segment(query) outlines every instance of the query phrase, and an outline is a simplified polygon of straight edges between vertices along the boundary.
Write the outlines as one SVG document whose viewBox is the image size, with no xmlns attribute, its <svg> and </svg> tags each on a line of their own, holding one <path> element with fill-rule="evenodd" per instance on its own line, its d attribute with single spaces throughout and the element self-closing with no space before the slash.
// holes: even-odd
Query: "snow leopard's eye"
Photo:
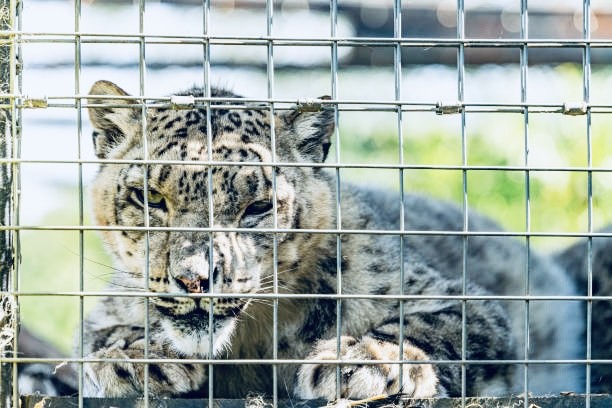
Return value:
<svg viewBox="0 0 612 408">
<path fill-rule="evenodd" d="M 272 210 L 273 205 L 271 201 L 262 200 L 254 202 L 247 207 L 244 212 L 243 217 L 248 216 L 255 216 L 262 215 Z"/>
<path fill-rule="evenodd" d="M 166 211 L 166 202 L 164 196 L 160 193 L 152 189 L 148 190 L 147 200 L 148 206 L 152 208 L 158 208 Z M 144 198 L 144 194 L 142 189 L 134 188 L 132 191 L 132 195 L 135 199 L 137 203 L 143 206 L 145 202 Z"/>
<path fill-rule="evenodd" d="M 265 200 L 260 200 L 252 203 L 246 208 L 242 216 L 240 223 L 242 227 L 247 228 L 253 228 L 267 216 L 273 209 L 273 205 L 271 201 Z"/>
</svg>

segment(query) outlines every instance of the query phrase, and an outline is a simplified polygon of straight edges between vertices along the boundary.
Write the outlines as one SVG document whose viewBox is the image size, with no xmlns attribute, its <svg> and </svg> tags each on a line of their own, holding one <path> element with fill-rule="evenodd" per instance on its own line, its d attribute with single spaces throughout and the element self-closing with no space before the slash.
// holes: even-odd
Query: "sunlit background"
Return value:
<svg viewBox="0 0 612 408">
<path fill-rule="evenodd" d="M 44 98 L 65 106 L 23 110 L 22 158 L 63 160 L 94 159 L 87 116 L 73 107 L 73 100 L 52 98 L 86 93 L 97 79 L 109 79 L 133 94 L 139 94 L 142 71 L 145 96 L 162 96 L 205 83 L 204 46 L 197 42 L 171 43 L 146 44 L 142 60 L 137 36 L 140 29 L 139 4 L 126 1 L 84 1 L 79 16 L 72 2 L 25 0 L 22 15 L 23 92 L 32 98 Z M 464 116 L 467 165 L 523 166 L 527 149 L 531 166 L 549 168 L 588 166 L 587 116 L 569 116 L 558 113 L 529 113 L 526 150 L 525 116 L 521 113 L 469 112 Z M 268 46 L 237 44 L 213 44 L 210 48 L 210 78 L 212 86 L 223 86 L 248 97 L 294 99 L 333 94 L 332 55 L 329 45 L 274 45 L 273 69 L 268 73 Z M 212 37 L 264 37 L 269 33 L 278 38 L 325 39 L 332 33 L 329 1 L 275 1 L 271 28 L 264 0 L 212 0 L 207 31 Z M 25 225 L 79 225 L 80 183 L 84 188 L 83 223 L 91 225 L 88 187 L 97 167 L 93 165 L 28 163 L 21 165 L 20 224 Z M 589 227 L 587 173 L 564 171 L 530 171 L 529 228 L 533 231 L 558 232 L 586 232 Z M 20 290 L 68 291 L 80 288 L 80 233 L 55 231 L 22 231 L 21 240 Z M 404 47 L 402 52 L 399 88 L 401 101 L 428 104 L 458 101 L 458 50 L 453 47 Z M 491 46 L 465 49 L 464 103 L 517 104 L 521 102 L 521 48 Z M 529 48 L 525 93 L 527 103 L 541 105 L 577 104 L 584 100 L 583 50 L 579 48 Z M 396 99 L 394 47 L 344 45 L 338 45 L 337 100 L 390 101 Z M 342 163 L 400 163 L 398 119 L 395 112 L 340 111 L 338 157 Z M 437 115 L 432 111 L 403 113 L 401 124 L 404 164 L 462 165 L 462 115 Z M 487 214 L 512 231 L 527 230 L 525 171 L 468 171 L 466 188 L 470 207 Z M 21 319 L 31 330 L 55 342 L 65 353 L 70 350 L 79 316 L 78 297 L 21 297 Z M 465 0 L 465 37 L 476 39 L 516 39 L 521 37 L 520 0 Z M 530 39 L 583 39 L 583 6 L 580 0 L 530 0 L 527 30 Z M 200 39 L 205 30 L 203 6 L 194 0 L 171 2 L 145 2 L 143 34 Z M 406 38 L 452 39 L 457 37 L 457 1 L 412 0 L 402 2 L 402 35 Z M 336 38 L 393 37 L 393 1 L 338 0 Z M 461 170 L 405 170 L 404 189 L 461 203 L 464 187 Z M 591 51 L 590 103 L 612 106 L 612 49 L 601 47 Z M 84 284 L 86 290 L 102 288 L 113 270 L 95 232 L 84 232 Z M 600 113 L 591 115 L 590 151 L 592 168 L 612 168 L 612 115 Z M 593 171 L 592 176 L 592 224 L 595 229 L 612 222 L 612 173 Z M 342 181 L 359 180 L 399 190 L 398 170 L 342 169 Z M 612 2 L 592 0 L 591 38 L 612 38 Z M 115 38 L 99 36 L 100 42 L 83 41 L 78 48 L 74 41 L 74 30 L 84 34 L 134 34 L 136 42 L 106 42 Z M 534 247 L 551 252 L 572 242 L 566 238 L 534 238 Z M 57 42 L 38 42 L 30 33 L 56 33 Z"/>
</svg>

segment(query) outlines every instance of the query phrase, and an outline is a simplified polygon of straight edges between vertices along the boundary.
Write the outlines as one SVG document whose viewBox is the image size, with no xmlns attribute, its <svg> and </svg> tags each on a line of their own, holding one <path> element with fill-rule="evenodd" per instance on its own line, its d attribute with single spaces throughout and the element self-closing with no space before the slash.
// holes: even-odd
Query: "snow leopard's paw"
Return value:
<svg viewBox="0 0 612 408">
<path fill-rule="evenodd" d="M 304 364 L 299 368 L 295 393 L 297 397 L 304 399 L 322 398 L 331 401 L 337 398 L 337 364 L 325 363 L 325 360 L 341 360 L 347 362 L 340 365 L 340 398 L 361 399 L 384 394 L 389 395 L 401 392 L 413 398 L 426 398 L 436 395 L 438 379 L 431 364 L 421 363 L 392 364 L 387 361 L 399 360 L 399 345 L 365 336 L 358 340 L 348 335 L 340 338 L 340 353 L 338 354 L 336 338 L 319 341 L 306 359 L 317 361 L 310 364 Z M 427 355 L 421 350 L 404 341 L 403 352 L 403 360 L 428 361 Z M 388 362 L 378 364 L 350 363 L 362 360 Z M 400 370 L 402 375 L 400 380 Z"/>
<path fill-rule="evenodd" d="M 88 397 L 141 397 L 144 393 L 145 366 L 148 366 L 148 390 L 150 395 L 156 397 L 168 397 L 180 395 L 198 389 L 205 379 L 205 371 L 202 365 L 194 364 L 158 363 L 148 363 L 136 362 L 132 359 L 144 359 L 144 343 L 142 339 L 129 344 L 124 340 L 119 340 L 110 346 L 99 350 L 86 357 L 100 361 L 83 363 L 84 379 L 84 395 Z M 152 349 L 148 355 L 148 359 L 178 358 L 174 356 L 163 356 L 158 349 Z"/>
</svg>

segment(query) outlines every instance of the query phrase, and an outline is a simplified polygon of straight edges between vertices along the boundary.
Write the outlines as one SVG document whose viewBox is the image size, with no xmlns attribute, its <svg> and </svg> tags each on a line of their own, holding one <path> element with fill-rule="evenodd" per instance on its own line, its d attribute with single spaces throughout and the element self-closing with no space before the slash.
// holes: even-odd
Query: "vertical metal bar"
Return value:
<svg viewBox="0 0 612 408">
<path fill-rule="evenodd" d="M 331 44 L 331 87 L 332 99 L 337 99 L 338 49 L 338 45 L 335 39 L 337 35 L 337 29 L 338 9 L 337 0 L 330 0 L 330 34 L 333 40 Z M 342 254 L 341 234 L 336 234 L 336 269 L 337 273 L 336 282 L 336 294 L 342 295 Z M 335 170 L 336 182 L 336 228 L 340 231 L 342 227 L 341 194 L 341 177 L 340 170 L 337 166 Z M 342 303 L 339 297 L 336 301 L 336 344 L 337 358 L 340 359 L 341 353 L 342 319 Z M 340 152 L 339 113 L 337 106 L 334 109 L 334 120 L 336 124 L 334 131 L 335 135 L 335 158 L 337 164 L 341 162 Z M 338 400 L 341 396 L 341 377 L 340 366 L 336 365 L 336 397 Z"/>
<path fill-rule="evenodd" d="M 1 360 L 6 356 L 11 355 L 16 358 L 17 346 L 17 323 L 15 319 L 17 311 L 10 292 L 14 287 L 14 270 L 16 258 L 14 238 L 19 232 L 6 230 L 0 233 L 0 291 L 2 291 L 2 298 L 0 303 L 1 327 L 6 330 L 7 335 L 1 345 L 0 354 L 0 405 L 5 406 L 18 406 L 18 395 L 15 395 L 16 383 L 16 364 L 7 363 Z M 0 37 L 0 93 L 15 94 L 15 38 L 13 33 L 9 34 L 15 27 L 17 5 L 15 0 L 0 0 L 0 30 L 8 32 L 6 36 Z M 7 226 L 13 224 L 13 211 L 15 203 L 14 176 L 14 165 L 8 164 L 0 164 L 0 225 Z M 0 103 L 12 106 L 0 112 L 0 158 L 7 159 L 14 157 L 15 130 L 13 121 L 15 116 L 15 103 L 14 98 L 1 98 Z"/>
<path fill-rule="evenodd" d="M 203 49 L 203 85 L 205 92 L 205 96 L 210 96 L 209 78 L 210 74 L 210 51 L 209 30 L 210 8 L 210 0 L 202 0 L 203 12 L 203 19 L 202 23 L 203 25 L 202 32 L 204 40 Z"/>
<path fill-rule="evenodd" d="M 12 48 L 11 60 L 15 62 L 10 65 L 11 82 L 13 83 L 12 92 L 21 94 L 22 90 L 22 72 L 23 64 L 21 43 L 22 45 L 21 34 L 17 34 L 14 38 L 14 45 Z M 22 119 L 22 109 L 13 104 L 11 122 L 12 145 L 14 149 L 13 157 L 17 158 L 21 158 Z M 14 199 L 12 205 L 13 221 L 14 225 L 20 225 L 21 179 L 20 173 L 21 169 L 21 165 L 15 164 L 13 168 L 13 195 Z M 13 268 L 13 289 L 18 292 L 20 288 L 20 267 L 21 247 L 20 234 L 17 232 L 13 235 L 14 239 L 13 257 L 14 261 Z M 18 343 L 19 317 L 19 296 L 14 296 L 14 327 L 13 331 L 15 334 L 13 341 L 13 357 L 19 357 Z M 12 373 L 13 399 L 14 407 L 18 406 L 19 397 L 17 372 L 17 363 L 14 363 Z M 20 33 L 22 27 L 22 16 L 23 4 L 22 0 L 16 0 L 14 4 L 15 5 L 13 21 L 17 20 L 17 28 Z M 16 103 L 14 98 L 12 103 Z"/>
<path fill-rule="evenodd" d="M 206 117 L 207 141 L 207 158 L 209 163 L 213 160 L 212 151 L 213 136 L 212 133 L 212 121 L 211 102 L 207 101 Z M 212 92 L 210 84 L 210 43 L 207 38 L 205 45 L 204 67 L 205 93 L 205 97 L 210 97 Z M 208 199 L 209 225 L 212 229 L 214 226 L 213 190 L 212 166 L 207 166 L 208 192 Z M 209 303 L 209 349 L 208 358 L 214 358 L 214 298 L 210 298 Z M 214 395 L 214 364 L 208 364 L 208 407 L 213 407 Z M 209 257 L 209 277 L 214 277 L 214 232 L 209 232 L 209 245 L 208 249 Z M 204 0 L 203 30 L 206 36 L 209 36 L 210 22 L 210 0 Z M 214 293 L 214 278 L 209 279 L 209 293 Z"/>
<path fill-rule="evenodd" d="M 203 0 L 203 33 L 205 38 L 204 49 L 203 69 L 204 83 L 204 94 L 207 98 L 211 96 L 210 77 L 210 42 L 208 37 L 210 33 L 210 0 Z M 209 164 L 212 160 L 212 143 L 211 104 L 208 100 L 206 103 L 206 129 L 207 157 Z M 208 320 L 209 334 L 208 357 L 213 359 L 214 351 L 214 339 L 212 330 L 214 326 L 214 299 L 210 297 L 209 304 L 209 313 Z M 213 227 L 214 218 L 213 214 L 212 177 L 212 168 L 208 165 L 207 170 L 208 189 L 207 189 L 209 220 L 209 227 Z M 213 407 L 214 395 L 214 364 L 208 364 L 208 408 Z M 209 255 L 209 277 L 214 277 L 214 244 L 213 239 L 214 235 L 211 231 L 208 235 L 209 241 L 208 253 Z M 209 279 L 209 293 L 213 293 L 214 279 Z"/>
<path fill-rule="evenodd" d="M 143 146 L 143 159 L 148 160 L 149 154 L 147 132 L 147 112 L 145 100 L 145 89 L 146 61 L 145 57 L 146 45 L 144 33 L 145 7 L 145 0 L 139 0 L 138 6 L 140 43 L 139 44 L 139 92 L 142 97 L 139 102 L 141 103 L 141 134 Z M 149 297 L 145 297 L 144 302 L 144 360 L 149 358 L 150 327 L 149 310 L 150 304 Z M 149 220 L 148 190 L 149 168 L 146 164 L 143 168 L 144 225 L 147 229 L 150 225 Z M 145 234 L 145 252 L 144 281 L 145 291 L 149 293 L 150 257 L 150 231 L 147 230 Z M 144 408 L 149 408 L 149 364 L 145 361 L 144 365 L 143 386 L 143 392 Z"/>
<path fill-rule="evenodd" d="M 273 41 L 269 40 L 267 44 L 267 94 L 269 99 L 274 99 L 274 70 L 273 47 Z M 278 360 L 278 297 L 273 298 L 273 326 L 272 330 L 273 338 L 273 360 Z M 273 291 L 276 296 L 278 293 L 278 237 L 276 233 L 273 233 Z M 274 103 L 272 102 L 269 107 L 270 133 L 270 146 L 272 154 L 272 162 L 276 163 L 276 145 L 274 112 L 275 113 Z M 273 228 L 277 230 L 278 226 L 276 190 L 276 175 L 277 167 L 272 168 L 272 192 L 273 214 Z M 266 9 L 267 35 L 270 38 L 273 34 L 273 22 L 274 4 L 272 0 L 266 0 Z M 273 363 L 272 368 L 273 404 L 274 408 L 278 407 L 278 365 Z"/>
<path fill-rule="evenodd" d="M 460 41 L 457 53 L 457 93 L 459 102 L 462 103 L 464 99 L 464 88 L 465 58 L 463 41 L 465 38 L 465 9 L 464 0 L 457 0 L 457 37 Z M 462 163 L 464 167 L 462 171 L 463 199 L 463 231 L 467 232 L 469 228 L 468 220 L 467 168 L 467 150 L 466 127 L 466 114 L 464 108 L 461 111 L 461 129 Z M 466 402 L 466 377 L 467 341 L 467 330 L 466 301 L 462 300 L 461 351 L 461 402 L 463 408 Z M 462 294 L 466 296 L 467 290 L 467 259 L 468 239 L 467 235 L 464 235 L 462 241 Z"/>
<path fill-rule="evenodd" d="M 81 14 L 81 0 L 75 0 L 74 5 L 74 21 L 75 41 L 74 60 L 75 58 L 74 75 L 74 85 L 75 95 L 80 95 L 81 55 L 81 38 L 79 34 L 80 30 Z M 84 354 L 84 295 L 79 296 L 79 304 L 78 349 L 79 357 L 83 360 Z M 79 160 L 82 158 L 82 149 L 81 145 L 82 137 L 82 100 L 77 98 L 75 101 L 77 120 L 77 156 Z M 79 232 L 79 289 L 82 294 L 84 292 L 84 232 L 81 228 Z M 83 201 L 84 197 L 83 190 L 83 165 L 79 163 L 78 168 L 79 226 L 83 226 L 84 218 L 84 214 Z M 78 367 L 78 402 L 79 408 L 83 406 L 83 365 L 82 360 Z"/>
<path fill-rule="evenodd" d="M 395 100 L 399 102 L 402 98 L 401 92 L 402 68 L 402 48 L 400 42 L 402 35 L 402 5 L 401 0 L 395 0 L 393 9 L 394 25 L 394 37 L 396 41 L 394 49 L 394 84 L 395 88 L 394 92 Z M 399 164 L 403 166 L 404 162 L 403 132 L 402 123 L 402 104 L 396 105 L 397 124 L 399 157 Z M 404 170 L 399 167 L 399 191 L 400 195 L 399 230 L 404 232 L 405 228 L 404 184 Z M 400 264 L 399 289 L 399 295 L 403 297 L 404 293 L 405 272 L 404 267 L 404 234 L 399 235 L 399 260 Z M 404 302 L 400 299 L 399 304 L 399 359 L 404 360 L 403 348 L 404 338 Z M 403 386 L 403 369 L 404 365 L 400 365 L 399 376 L 399 384 Z"/>
<path fill-rule="evenodd" d="M 521 0 L 520 19 L 520 36 L 525 42 L 521 47 L 520 51 L 521 87 L 521 102 L 526 104 L 527 100 L 528 58 L 528 47 L 526 43 L 528 36 L 528 0 Z M 527 106 L 523 111 L 524 156 L 525 174 L 525 229 L 528 234 L 531 230 L 530 191 L 529 150 L 529 111 Z M 526 235 L 525 260 L 524 291 L 525 296 L 529 294 L 530 268 L 530 237 Z M 524 358 L 527 362 L 529 358 L 529 314 L 530 304 L 528 300 L 525 300 L 524 341 Z M 529 382 L 529 365 L 526 363 L 523 367 L 523 404 L 525 408 L 528 407 L 529 390 L 528 386 Z"/>
<path fill-rule="evenodd" d="M 208 314 L 208 327 L 209 333 L 208 356 L 211 360 L 214 356 L 214 298 L 211 297 L 209 301 Z M 208 235 L 209 239 L 208 253 L 209 257 L 209 285 L 208 291 L 211 295 L 214 291 L 214 282 L 212 278 L 214 275 L 214 232 L 210 231 Z M 207 169 L 208 189 L 208 195 L 209 227 L 214 228 L 214 218 L 212 175 L 212 167 L 209 165 Z M 206 115 L 207 129 L 207 158 L 209 163 L 212 162 L 212 143 L 211 112 L 211 103 L 207 100 L 207 111 Z M 208 364 L 208 407 L 213 407 L 214 395 L 214 364 Z M 211 89 L 207 82 L 206 87 L 206 96 L 211 97 Z"/>
<path fill-rule="evenodd" d="M 590 0 L 583 0 L 583 37 L 586 43 L 583 52 L 583 100 L 587 104 L 586 121 L 587 163 L 587 204 L 588 223 L 587 228 L 590 235 L 593 232 L 592 171 L 590 170 L 592 165 L 592 140 L 591 127 L 592 113 L 588 105 L 590 101 L 591 67 L 591 50 L 590 46 L 591 32 L 591 7 Z M 587 237 L 587 292 L 588 298 L 586 308 L 587 313 L 586 318 L 586 355 L 587 363 L 585 367 L 585 379 L 586 383 L 585 392 L 585 407 L 590 408 L 591 404 L 591 365 L 590 361 L 592 356 L 591 344 L 592 340 L 592 308 L 593 284 L 593 257 L 592 236 Z"/>
</svg>

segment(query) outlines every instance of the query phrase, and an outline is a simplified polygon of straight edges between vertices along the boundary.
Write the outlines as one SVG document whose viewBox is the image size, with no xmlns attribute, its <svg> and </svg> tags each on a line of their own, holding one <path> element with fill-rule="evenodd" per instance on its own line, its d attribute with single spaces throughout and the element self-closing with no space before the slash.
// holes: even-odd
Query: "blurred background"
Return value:
<svg viewBox="0 0 612 408">
<path fill-rule="evenodd" d="M 92 159 L 91 130 L 85 111 L 79 113 L 69 95 L 85 94 L 97 79 L 111 80 L 133 94 L 140 94 L 140 47 L 137 41 L 117 41 L 107 34 L 139 35 L 139 3 L 83 0 L 78 19 L 73 2 L 25 0 L 22 15 L 23 93 L 32 98 L 67 96 L 65 101 L 54 99 L 55 107 L 23 110 L 22 158 L 30 160 L 61 160 Z M 468 112 L 465 116 L 465 140 L 468 166 L 522 166 L 528 149 L 530 166 L 549 168 L 583 167 L 588 165 L 587 118 L 556 113 L 529 113 L 528 142 L 525 146 L 525 116 L 519 112 Z M 462 165 L 462 115 L 437 115 L 430 108 L 420 112 L 404 112 L 400 127 L 395 112 L 340 111 L 338 157 L 342 163 L 400 163 L 399 127 L 402 134 L 404 164 Z M 250 98 L 267 98 L 270 89 L 274 98 L 294 100 L 332 94 L 331 46 L 274 45 L 272 86 L 268 87 L 268 46 L 235 44 L 213 44 L 210 48 L 210 78 L 212 86 L 223 86 Z M 79 225 L 80 175 L 82 169 L 84 223 L 90 225 L 91 204 L 87 189 L 96 170 L 96 165 L 26 163 L 21 166 L 20 224 L 28 226 Z M 79 232 L 25 231 L 21 233 L 20 289 L 24 291 L 71 291 L 80 289 L 80 236 Z M 588 232 L 588 180 L 586 172 L 556 171 L 530 171 L 530 230 L 552 232 Z M 521 48 L 492 46 L 466 47 L 463 102 L 495 105 L 521 103 Z M 457 47 L 417 46 L 401 48 L 400 100 L 427 105 L 459 100 Z M 529 47 L 525 101 L 531 105 L 560 105 L 583 102 L 583 50 L 579 47 Z M 395 97 L 394 46 L 357 45 L 348 43 L 338 45 L 337 100 L 394 101 Z M 155 43 L 147 43 L 144 50 L 144 91 L 147 96 L 163 96 L 204 83 L 204 46 L 191 40 L 178 44 L 157 36 Z M 470 207 L 490 216 L 512 231 L 526 231 L 526 177 L 524 171 L 468 171 L 466 188 Z M 55 343 L 64 352 L 71 350 L 74 330 L 80 318 L 78 297 L 21 297 L 21 319 L 31 330 Z M 322 0 L 274 0 L 272 34 L 277 37 L 318 39 L 331 37 L 330 4 Z M 520 38 L 520 0 L 465 0 L 465 37 L 471 39 L 510 40 Z M 583 6 L 581 0 L 529 0 L 528 36 L 533 40 L 583 39 Z M 387 38 L 394 36 L 392 0 L 338 0 L 336 35 L 343 38 Z M 268 33 L 266 5 L 264 0 L 211 0 L 208 34 L 219 37 L 262 37 Z M 143 34 L 176 37 L 202 37 L 204 16 L 201 1 L 145 1 Z M 457 1 L 409 0 L 402 7 L 402 37 L 407 38 L 453 39 L 457 37 Z M 461 170 L 405 170 L 404 189 L 461 203 L 464 187 Z M 612 107 L 612 48 L 601 45 L 591 50 L 590 103 Z M 114 270 L 95 232 L 83 232 L 85 290 L 101 289 Z M 612 168 L 612 116 L 603 112 L 591 115 L 591 162 L 594 169 Z M 592 221 L 595 229 L 612 222 L 612 173 L 592 171 Z M 342 169 L 342 181 L 357 180 L 400 190 L 398 170 Z M 591 38 L 612 41 L 612 3 L 606 0 L 592 0 Z M 551 252 L 572 243 L 571 238 L 533 238 L 535 248 Z M 99 42 L 83 41 L 77 62 L 73 32 L 96 35 Z M 87 298 L 86 309 L 96 300 Z"/>
</svg>

